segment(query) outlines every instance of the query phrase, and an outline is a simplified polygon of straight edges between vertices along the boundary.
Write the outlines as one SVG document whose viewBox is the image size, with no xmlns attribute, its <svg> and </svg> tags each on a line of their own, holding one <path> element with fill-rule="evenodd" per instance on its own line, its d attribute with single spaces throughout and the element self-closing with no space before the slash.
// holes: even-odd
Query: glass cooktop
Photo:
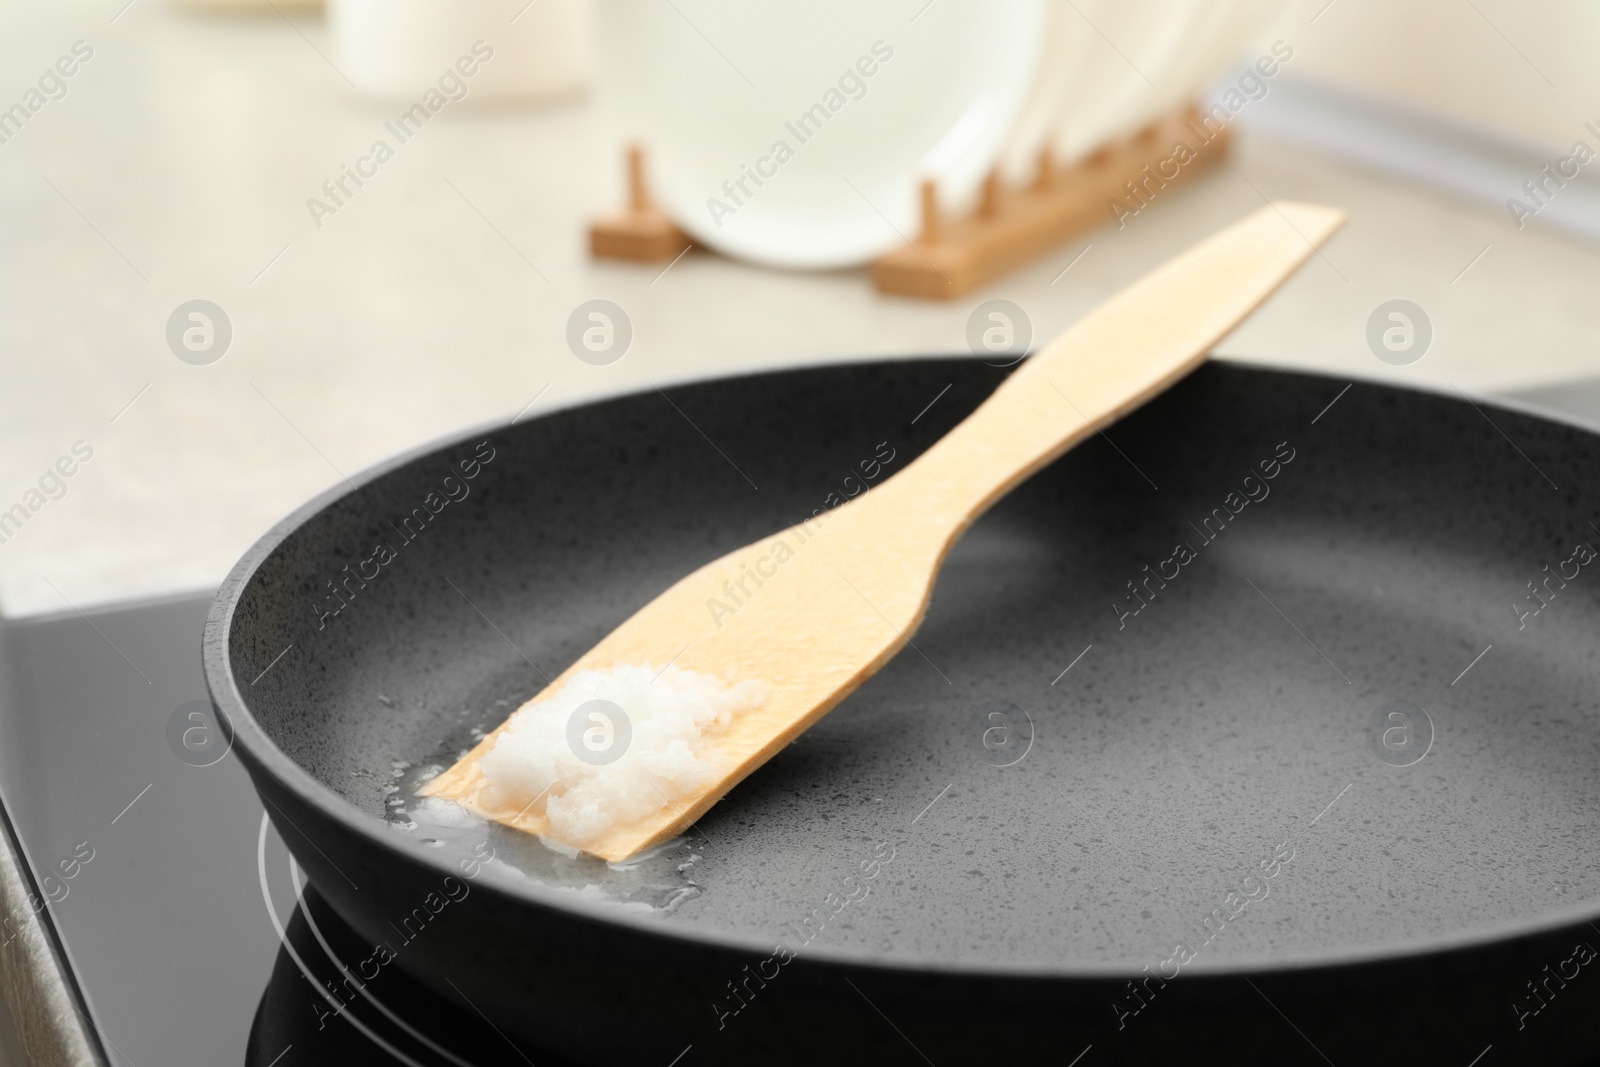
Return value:
<svg viewBox="0 0 1600 1067">
<path fill-rule="evenodd" d="M 211 711 L 201 672 L 200 641 L 210 597 L 200 596 L 0 624 L 0 797 L 29 865 L 35 902 L 46 914 L 105 1062 L 120 1067 L 206 1067 L 242 1063 L 255 1067 L 371 1063 L 488 1067 L 563 1063 L 543 1050 L 512 1043 L 466 1005 L 446 1002 L 389 967 L 371 981 L 347 981 L 347 969 L 371 953 L 298 875 Z"/>
</svg>

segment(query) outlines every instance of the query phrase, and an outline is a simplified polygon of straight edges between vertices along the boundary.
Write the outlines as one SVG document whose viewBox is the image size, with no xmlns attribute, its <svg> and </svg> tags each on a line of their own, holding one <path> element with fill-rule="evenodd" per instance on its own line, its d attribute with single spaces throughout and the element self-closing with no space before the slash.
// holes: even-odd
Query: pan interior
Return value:
<svg viewBox="0 0 1600 1067">
<path fill-rule="evenodd" d="M 1504 928 L 1596 901 L 1600 888 L 1592 839 L 1600 791 L 1596 693 L 1600 568 L 1587 565 L 1600 536 L 1575 489 L 1600 474 L 1600 439 L 1562 424 L 1421 393 L 1214 364 L 1036 476 L 978 522 L 950 554 L 916 644 L 726 799 L 679 845 L 631 871 L 563 858 L 511 830 L 458 822 L 417 804 L 412 791 L 651 596 L 700 564 L 891 476 L 981 401 L 1005 373 L 972 361 L 935 360 L 800 371 L 700 384 L 577 408 L 454 444 L 394 469 L 306 519 L 262 564 L 239 599 L 230 650 L 242 676 L 293 647 L 247 696 L 252 714 L 285 754 L 373 821 L 386 820 L 398 848 L 452 852 L 488 838 L 499 861 L 538 882 L 650 915 L 669 926 L 818 944 L 895 960 L 997 965 L 1156 964 L 1185 942 L 1203 966 L 1243 957 L 1299 958 Z"/>
</svg>

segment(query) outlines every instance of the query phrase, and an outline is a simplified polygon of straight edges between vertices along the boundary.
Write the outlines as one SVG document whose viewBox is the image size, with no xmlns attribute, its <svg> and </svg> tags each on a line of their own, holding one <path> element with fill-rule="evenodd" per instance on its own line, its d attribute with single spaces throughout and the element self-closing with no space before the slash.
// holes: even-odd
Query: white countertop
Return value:
<svg viewBox="0 0 1600 1067">
<path fill-rule="evenodd" d="M 1117 228 L 1105 225 L 982 293 L 943 306 L 874 295 L 860 271 L 804 275 L 765 271 L 695 251 L 670 269 L 592 262 L 585 253 L 584 220 L 620 201 L 620 143 L 593 101 L 536 110 L 446 108 L 318 230 L 305 202 L 380 135 L 389 110 L 357 104 L 328 62 L 322 26 L 312 15 L 234 19 L 185 15 L 153 0 L 12 6 L 0 48 L 0 108 L 81 39 L 95 54 L 0 152 L 0 512 L 23 500 L 45 470 L 84 441 L 94 453 L 0 550 L 0 606 L 15 616 L 215 584 L 254 537 L 308 496 L 387 456 L 467 426 L 592 396 L 750 368 L 897 355 L 964 353 L 966 317 L 981 300 L 1004 296 L 1027 310 L 1037 339 L 1048 339 L 1122 284 L 1271 196 L 1335 203 L 1351 211 L 1349 227 L 1218 351 L 1236 358 L 1493 393 L 1600 374 L 1600 246 L 1533 227 L 1518 232 L 1505 213 L 1463 204 L 1242 134 L 1232 163 Z M 1430 353 L 1411 367 L 1388 367 L 1366 349 L 1365 323 L 1377 304 L 1402 296 L 1426 308 L 1436 333 Z M 599 296 L 623 306 L 635 327 L 631 351 L 611 366 L 587 366 L 566 349 L 565 324 L 576 305 Z M 211 299 L 230 316 L 235 336 L 223 360 L 188 366 L 166 347 L 166 320 L 180 302 Z"/>
</svg>

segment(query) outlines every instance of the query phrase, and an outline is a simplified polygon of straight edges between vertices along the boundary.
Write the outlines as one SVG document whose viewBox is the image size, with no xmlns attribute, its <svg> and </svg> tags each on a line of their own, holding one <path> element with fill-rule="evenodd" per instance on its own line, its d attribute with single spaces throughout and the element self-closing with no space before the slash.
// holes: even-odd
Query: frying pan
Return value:
<svg viewBox="0 0 1600 1067">
<path fill-rule="evenodd" d="M 1600 1048 L 1591 1020 L 1600 995 L 1596 666 L 1600 572 L 1590 564 L 1600 438 L 1579 426 L 1459 397 L 1214 363 L 1040 473 L 978 521 L 948 558 L 925 623 L 910 649 L 704 817 L 686 840 L 631 871 L 560 856 L 503 827 L 454 826 L 410 793 L 645 601 L 697 565 L 891 476 L 992 392 L 1006 372 L 974 361 L 937 359 L 813 368 L 651 390 L 474 433 L 381 466 L 303 507 L 255 545 L 221 587 L 205 633 L 207 683 L 276 829 L 328 908 L 372 951 L 347 973 L 393 970 L 512 1041 L 581 1063 L 1043 1062 L 1144 1063 L 1179 1053 L 1311 1063 L 1582 1063 Z"/>
</svg>

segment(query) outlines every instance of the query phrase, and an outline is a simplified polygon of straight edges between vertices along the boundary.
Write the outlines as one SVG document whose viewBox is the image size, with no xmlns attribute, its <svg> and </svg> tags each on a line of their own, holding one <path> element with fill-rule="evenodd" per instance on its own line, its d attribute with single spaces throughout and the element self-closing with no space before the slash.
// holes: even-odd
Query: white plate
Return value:
<svg viewBox="0 0 1600 1067">
<path fill-rule="evenodd" d="M 1163 70 L 1183 48 L 1195 22 L 1203 18 L 1207 0 L 1072 0 L 1069 4 L 1095 31 L 1095 40 L 1056 132 L 1055 151 L 1058 158 L 1072 162 L 1099 149 L 1120 134 L 1147 99 L 1154 96 Z"/>
<path fill-rule="evenodd" d="M 1243 54 L 1252 45 L 1265 50 L 1268 46 L 1264 38 L 1282 19 L 1288 6 L 1284 0 L 1234 0 L 1235 11 L 1227 27 L 1220 33 L 1217 41 L 1208 48 L 1211 63 L 1200 75 L 1198 89 L 1205 90 L 1211 88 L 1213 83 L 1242 62 L 1253 60 L 1258 57 Z"/>
<path fill-rule="evenodd" d="M 1203 5 L 1191 6 L 1181 48 L 1171 55 L 1162 67 L 1147 72 L 1154 83 L 1133 105 L 1114 134 L 1120 136 L 1131 135 L 1146 124 L 1171 112 L 1204 89 L 1216 64 L 1216 50 L 1229 48 L 1240 17 L 1241 0 L 1208 0 Z"/>
<path fill-rule="evenodd" d="M 630 133 L 647 146 L 651 187 L 657 201 L 698 242 L 739 257 L 777 266 L 814 268 L 858 265 L 916 235 L 920 179 L 937 177 L 944 204 L 967 203 L 990 167 L 1030 89 L 1043 36 L 1040 0 L 883 0 L 816 0 L 786 5 L 732 0 L 613 0 L 601 6 L 599 45 L 603 89 Z"/>
<path fill-rule="evenodd" d="M 1184 45 L 1161 70 L 1149 72 L 1156 84 L 1129 113 L 1116 134 L 1130 135 L 1149 122 L 1177 109 L 1188 100 L 1197 98 L 1245 57 L 1241 54 L 1277 16 L 1282 6 L 1281 0 L 1207 0 L 1204 12 L 1197 17 L 1186 34 Z"/>
<path fill-rule="evenodd" d="M 1040 152 L 1051 143 L 1078 86 L 1085 58 L 1100 42 L 1094 30 L 1066 0 L 1047 0 L 1045 41 L 1033 87 L 1027 101 L 1007 136 L 1000 162 L 1003 173 L 1012 184 L 1022 184 L 1036 176 Z"/>
</svg>

